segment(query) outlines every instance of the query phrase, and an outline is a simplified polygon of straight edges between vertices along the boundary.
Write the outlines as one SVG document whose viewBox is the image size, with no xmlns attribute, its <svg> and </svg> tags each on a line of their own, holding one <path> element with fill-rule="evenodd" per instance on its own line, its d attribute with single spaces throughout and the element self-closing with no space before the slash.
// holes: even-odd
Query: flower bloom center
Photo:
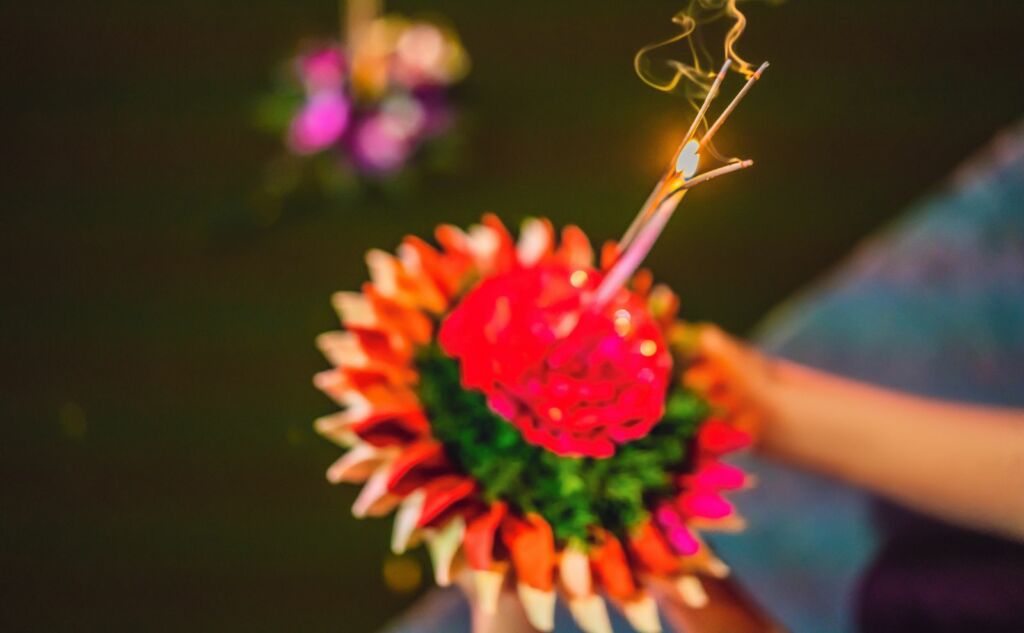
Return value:
<svg viewBox="0 0 1024 633">
<path fill-rule="evenodd" d="M 491 408 L 518 428 L 526 440 L 564 456 L 610 457 L 619 445 L 645 436 L 663 415 L 672 362 L 659 324 L 652 318 L 642 297 L 624 289 L 599 312 L 587 308 L 588 298 L 601 281 L 601 273 L 593 269 L 579 270 L 557 263 L 544 263 L 531 267 L 520 267 L 487 279 L 468 292 L 442 325 L 439 340 L 443 351 L 460 361 L 463 387 L 483 391 Z"/>
</svg>

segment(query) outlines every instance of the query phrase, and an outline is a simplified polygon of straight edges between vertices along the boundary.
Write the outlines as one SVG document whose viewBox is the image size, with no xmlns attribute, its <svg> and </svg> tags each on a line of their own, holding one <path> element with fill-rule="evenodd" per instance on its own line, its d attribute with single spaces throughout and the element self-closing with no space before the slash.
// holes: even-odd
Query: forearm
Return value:
<svg viewBox="0 0 1024 633">
<path fill-rule="evenodd" d="M 949 403 L 908 396 L 781 362 L 774 367 L 768 415 L 760 444 L 764 451 L 844 479 L 919 510 L 953 521 L 1024 540 L 1024 412 Z"/>
</svg>

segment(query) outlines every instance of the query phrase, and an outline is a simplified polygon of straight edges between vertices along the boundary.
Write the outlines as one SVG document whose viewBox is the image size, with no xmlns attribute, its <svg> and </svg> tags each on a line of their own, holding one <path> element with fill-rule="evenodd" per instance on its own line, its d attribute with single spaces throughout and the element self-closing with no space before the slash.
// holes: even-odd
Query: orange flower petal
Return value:
<svg viewBox="0 0 1024 633">
<path fill-rule="evenodd" d="M 636 272 L 631 282 L 631 287 L 634 293 L 642 297 L 646 298 L 650 291 L 653 285 L 653 274 L 648 268 L 642 268 Z"/>
<path fill-rule="evenodd" d="M 453 475 L 447 475 L 431 480 L 421 488 L 425 494 L 423 509 L 417 527 L 424 527 L 430 524 L 455 504 L 462 501 L 475 492 L 477 486 L 473 480 L 465 477 Z"/>
<path fill-rule="evenodd" d="M 583 269 L 592 268 L 594 255 L 590 242 L 586 235 L 578 226 L 569 225 L 563 228 L 560 245 L 556 252 L 556 257 L 571 268 Z"/>
<path fill-rule="evenodd" d="M 444 473 L 451 472 L 452 468 L 444 452 L 442 444 L 432 439 L 424 439 L 409 445 L 394 459 L 390 473 L 390 478 L 387 485 L 389 493 L 404 496 L 423 485 L 430 479 Z"/>
<path fill-rule="evenodd" d="M 637 588 L 625 553 L 619 541 L 609 533 L 602 531 L 599 535 L 599 543 L 592 547 L 590 553 L 591 564 L 597 579 L 609 595 L 615 598 L 625 600 L 635 595 Z"/>
<path fill-rule="evenodd" d="M 550 221 L 546 219 L 529 218 L 523 222 L 516 247 L 517 259 L 522 266 L 534 266 L 551 255 L 554 243 L 554 229 Z"/>
<path fill-rule="evenodd" d="M 495 534 L 507 511 L 507 506 L 502 502 L 494 502 L 485 513 L 468 522 L 464 539 L 464 548 L 469 565 L 475 570 L 487 570 L 491 568 L 493 562 L 494 540 Z"/>
<path fill-rule="evenodd" d="M 549 591 L 553 589 L 554 571 L 556 560 L 553 535 L 550 525 L 539 515 L 532 513 L 522 519 L 511 515 L 506 517 L 501 526 L 502 539 L 509 551 L 519 582 L 542 591 Z"/>
<path fill-rule="evenodd" d="M 511 234 L 495 213 L 485 213 L 482 218 L 482 225 L 494 231 L 498 239 L 498 248 L 494 255 L 494 268 L 496 272 L 505 272 L 512 269 L 515 265 L 516 261 L 516 247 Z"/>
<path fill-rule="evenodd" d="M 680 565 L 677 556 L 653 522 L 647 519 L 630 535 L 629 546 L 631 552 L 640 563 L 649 571 L 658 575 L 669 575 L 679 571 Z"/>
<path fill-rule="evenodd" d="M 429 434 L 429 424 L 421 412 L 398 416 L 389 414 L 375 414 L 353 424 L 348 428 L 366 442 L 380 447 L 409 444 L 419 438 Z"/>
<path fill-rule="evenodd" d="M 600 269 L 603 271 L 607 271 L 617 260 L 620 254 L 620 250 L 616 241 L 606 241 L 602 246 L 600 253 Z"/>
<path fill-rule="evenodd" d="M 365 481 L 384 462 L 395 457 L 393 449 L 382 449 L 364 442 L 360 442 L 334 463 L 327 471 L 327 479 L 332 483 L 346 482 L 351 483 L 359 483 Z"/>
<path fill-rule="evenodd" d="M 423 240 L 415 236 L 407 236 L 399 248 L 400 259 L 406 261 L 411 259 L 415 256 L 424 274 L 430 277 L 442 293 L 450 300 L 462 289 L 462 280 L 468 269 L 468 260 L 443 255 Z"/>
<path fill-rule="evenodd" d="M 430 341 L 433 329 L 430 319 L 420 311 L 406 307 L 384 296 L 372 285 L 372 284 L 366 283 L 363 287 L 363 292 L 378 318 L 385 324 L 387 329 L 401 332 L 410 340 L 416 343 L 424 344 Z"/>
</svg>

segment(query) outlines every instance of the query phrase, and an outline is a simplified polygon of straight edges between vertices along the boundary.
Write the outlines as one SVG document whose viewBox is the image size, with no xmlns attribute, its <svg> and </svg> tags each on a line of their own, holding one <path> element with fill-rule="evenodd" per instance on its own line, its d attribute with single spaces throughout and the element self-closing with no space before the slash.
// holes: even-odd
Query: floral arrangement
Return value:
<svg viewBox="0 0 1024 633">
<path fill-rule="evenodd" d="M 345 330 L 321 335 L 317 343 L 334 367 L 318 374 L 314 383 L 344 409 L 315 422 L 318 432 L 349 449 L 327 472 L 330 482 L 364 483 L 352 509 L 357 518 L 395 513 L 392 547 L 396 554 L 421 541 L 429 547 L 438 584 L 447 585 L 459 570 L 468 571 L 480 608 L 493 613 L 506 577 L 512 576 L 531 625 L 551 631 L 557 590 L 585 632 L 611 631 L 603 595 L 612 601 L 639 632 L 661 630 L 656 605 L 644 583 L 652 576 L 673 581 L 683 600 L 694 607 L 707 601 L 698 576 L 723 576 L 728 570 L 699 536 L 703 530 L 738 530 L 743 524 L 723 494 L 749 483 L 744 473 L 720 459 L 752 442 L 751 421 L 732 412 L 720 383 L 692 354 L 692 329 L 677 320 L 678 299 L 667 287 L 653 284 L 651 273 L 641 269 L 603 301 L 594 301 L 623 255 L 614 242 L 603 247 L 597 264 L 590 242 L 578 227 L 567 226 L 558 240 L 549 220 L 527 219 L 516 240 L 495 216 L 488 215 L 466 232 L 447 224 L 436 229 L 436 247 L 417 237 L 406 237 L 394 255 L 375 249 L 366 256 L 371 277 L 360 293 L 340 292 L 333 299 Z"/>
<path fill-rule="evenodd" d="M 455 116 L 450 101 L 450 89 L 468 72 L 468 58 L 454 30 L 438 23 L 390 15 L 351 22 L 347 41 L 322 41 L 307 46 L 288 66 L 275 92 L 265 99 L 259 113 L 263 126 L 283 136 L 290 157 L 311 164 L 323 184 L 393 176 L 404 170 L 426 145 L 443 137 L 451 129 Z"/>
</svg>

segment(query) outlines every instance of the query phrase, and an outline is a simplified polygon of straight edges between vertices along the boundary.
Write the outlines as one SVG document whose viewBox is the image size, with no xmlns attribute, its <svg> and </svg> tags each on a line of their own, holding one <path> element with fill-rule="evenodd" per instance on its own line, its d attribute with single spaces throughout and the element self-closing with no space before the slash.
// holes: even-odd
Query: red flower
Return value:
<svg viewBox="0 0 1024 633">
<path fill-rule="evenodd" d="M 438 339 L 445 352 L 461 361 L 463 386 L 484 392 L 492 409 L 518 427 L 526 440 L 562 455 L 578 455 L 602 458 L 613 455 L 615 446 L 645 436 L 662 416 L 672 362 L 658 323 L 652 318 L 642 297 L 625 289 L 599 313 L 588 309 L 586 301 L 600 281 L 601 273 L 589 268 L 576 268 L 560 262 L 542 262 L 530 267 L 517 266 L 487 279 L 467 293 L 443 324 Z"/>
</svg>

